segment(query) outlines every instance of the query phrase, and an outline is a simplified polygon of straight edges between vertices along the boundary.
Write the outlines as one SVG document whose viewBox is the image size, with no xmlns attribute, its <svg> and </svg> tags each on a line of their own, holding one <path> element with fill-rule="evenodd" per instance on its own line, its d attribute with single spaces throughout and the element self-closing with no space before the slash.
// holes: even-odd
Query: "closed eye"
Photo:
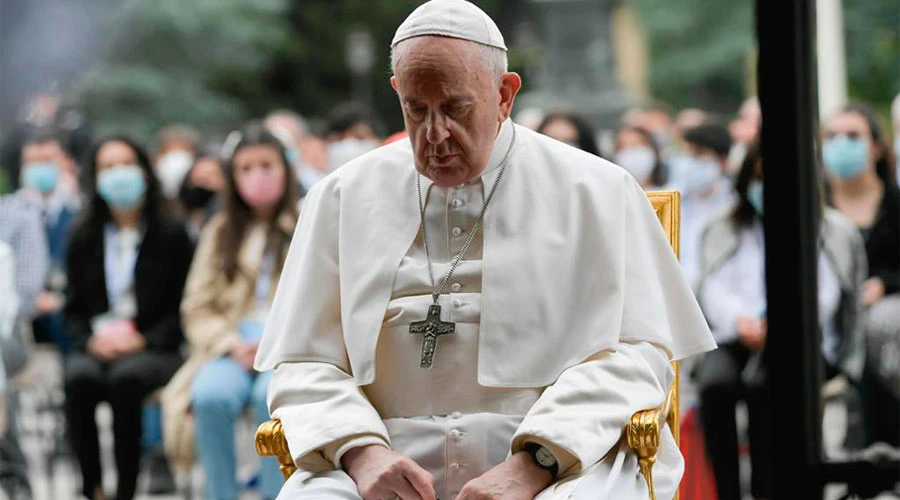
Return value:
<svg viewBox="0 0 900 500">
<path fill-rule="evenodd" d="M 406 109 L 407 115 L 414 120 L 420 121 L 425 118 L 426 110 L 424 106 L 407 106 Z"/>
</svg>

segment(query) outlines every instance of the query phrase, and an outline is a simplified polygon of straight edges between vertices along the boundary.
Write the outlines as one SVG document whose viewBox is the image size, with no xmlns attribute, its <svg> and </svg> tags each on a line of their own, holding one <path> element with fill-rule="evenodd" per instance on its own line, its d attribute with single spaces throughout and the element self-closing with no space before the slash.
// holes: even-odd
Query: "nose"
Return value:
<svg viewBox="0 0 900 500">
<path fill-rule="evenodd" d="M 426 134 L 426 138 L 430 144 L 437 145 L 446 140 L 450 135 L 444 117 L 438 113 L 434 113 L 428 118 Z"/>
</svg>

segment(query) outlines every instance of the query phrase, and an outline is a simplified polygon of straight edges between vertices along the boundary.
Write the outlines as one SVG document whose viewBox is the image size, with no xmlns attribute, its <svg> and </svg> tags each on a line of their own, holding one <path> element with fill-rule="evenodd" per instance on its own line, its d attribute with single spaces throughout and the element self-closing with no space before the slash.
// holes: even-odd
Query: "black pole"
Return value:
<svg viewBox="0 0 900 500">
<path fill-rule="evenodd" d="M 757 35 L 759 44 L 758 85 L 763 118 L 762 145 L 764 184 L 768 333 L 764 356 L 770 393 L 772 452 L 770 468 L 773 499 L 822 499 L 823 479 L 817 472 L 822 456 L 819 388 L 821 384 L 820 348 L 817 311 L 817 231 L 821 208 L 814 149 L 816 130 L 816 109 L 814 44 L 815 36 L 815 0 L 758 0 L 756 6 Z"/>
</svg>

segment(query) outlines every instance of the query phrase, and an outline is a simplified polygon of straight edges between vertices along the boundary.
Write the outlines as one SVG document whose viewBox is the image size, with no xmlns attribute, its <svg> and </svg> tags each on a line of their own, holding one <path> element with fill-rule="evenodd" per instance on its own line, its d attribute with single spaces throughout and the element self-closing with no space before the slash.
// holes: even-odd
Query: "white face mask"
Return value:
<svg viewBox="0 0 900 500">
<path fill-rule="evenodd" d="M 650 177 L 656 164 L 656 156 L 653 149 L 644 146 L 621 149 L 615 156 L 615 163 L 627 170 L 637 180 L 643 183 Z"/>
<path fill-rule="evenodd" d="M 711 187 L 721 176 L 721 172 L 719 164 L 715 160 L 695 157 L 690 155 L 685 154 L 673 158 L 670 163 L 672 180 L 674 184 L 681 192 L 683 196 L 689 197 L 702 192 Z"/>
<path fill-rule="evenodd" d="M 155 174 L 160 182 L 162 191 L 165 196 L 170 199 L 177 198 L 180 188 L 185 177 L 190 170 L 193 162 L 193 155 L 187 151 L 181 150 L 173 150 L 164 154 L 159 160 L 156 165 Z"/>
</svg>

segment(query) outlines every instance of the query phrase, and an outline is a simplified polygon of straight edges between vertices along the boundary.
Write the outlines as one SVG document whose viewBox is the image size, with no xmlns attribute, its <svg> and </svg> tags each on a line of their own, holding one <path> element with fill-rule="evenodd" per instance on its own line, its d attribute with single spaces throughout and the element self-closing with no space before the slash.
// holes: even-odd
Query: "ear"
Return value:
<svg viewBox="0 0 900 500">
<path fill-rule="evenodd" d="M 501 77 L 500 88 L 500 92 L 499 115 L 500 121 L 504 121 L 510 116 L 513 106 L 515 98 L 522 85 L 521 77 L 517 73 L 511 72 L 507 72 Z"/>
<path fill-rule="evenodd" d="M 390 79 L 390 83 L 395 92 L 398 91 L 398 82 L 396 76 L 391 76 Z"/>
</svg>

